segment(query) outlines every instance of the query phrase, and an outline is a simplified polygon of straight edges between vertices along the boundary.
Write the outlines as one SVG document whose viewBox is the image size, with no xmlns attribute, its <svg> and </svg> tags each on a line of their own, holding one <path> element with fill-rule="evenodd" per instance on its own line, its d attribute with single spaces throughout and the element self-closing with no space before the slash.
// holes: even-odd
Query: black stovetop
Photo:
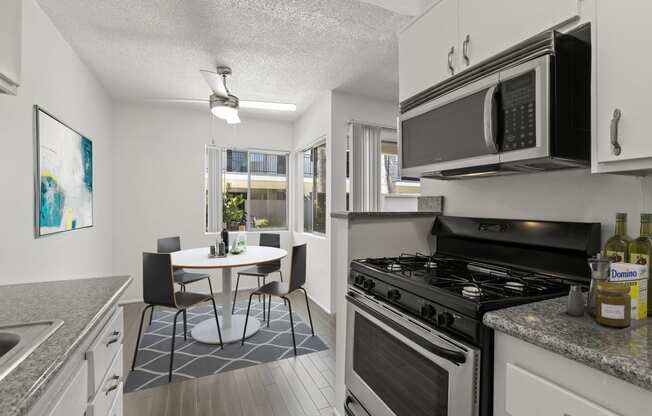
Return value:
<svg viewBox="0 0 652 416">
<path fill-rule="evenodd" d="M 379 279 L 390 286 L 408 291 L 422 298 L 449 308 L 458 312 L 478 317 L 482 312 L 564 295 L 568 292 L 569 285 L 561 279 L 514 268 L 475 262 L 458 258 L 417 254 L 403 254 L 397 257 L 369 258 L 352 261 L 352 269 Z"/>
</svg>

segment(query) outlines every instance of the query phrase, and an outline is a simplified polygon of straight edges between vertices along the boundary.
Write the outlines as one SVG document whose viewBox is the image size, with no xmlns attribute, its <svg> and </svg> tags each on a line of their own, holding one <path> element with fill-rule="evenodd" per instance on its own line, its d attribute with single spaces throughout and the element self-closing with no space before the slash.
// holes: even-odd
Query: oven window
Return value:
<svg viewBox="0 0 652 416">
<path fill-rule="evenodd" d="M 354 327 L 353 370 L 397 416 L 448 416 L 448 385 L 449 375 L 447 371 L 432 362 L 361 315 L 356 312 Z"/>
</svg>

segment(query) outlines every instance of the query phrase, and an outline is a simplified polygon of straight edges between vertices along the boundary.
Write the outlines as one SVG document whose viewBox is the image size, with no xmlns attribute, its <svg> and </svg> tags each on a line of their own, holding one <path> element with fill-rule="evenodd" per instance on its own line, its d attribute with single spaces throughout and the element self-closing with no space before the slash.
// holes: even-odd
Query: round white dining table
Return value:
<svg viewBox="0 0 652 416">
<path fill-rule="evenodd" d="M 241 340 L 243 333 L 246 315 L 240 314 L 232 314 L 232 269 L 234 268 L 259 264 L 282 259 L 287 256 L 287 251 L 279 248 L 259 246 L 248 246 L 245 252 L 236 255 L 229 253 L 226 257 L 216 258 L 209 257 L 209 247 L 183 250 L 171 253 L 171 259 L 173 266 L 188 269 L 222 269 L 222 315 L 220 317 L 220 324 L 223 342 L 228 343 Z M 210 344 L 220 344 L 216 326 L 212 317 L 195 325 L 191 332 L 194 339 L 200 342 Z M 260 322 L 256 319 L 250 319 L 245 337 L 250 337 L 260 329 Z"/>
</svg>

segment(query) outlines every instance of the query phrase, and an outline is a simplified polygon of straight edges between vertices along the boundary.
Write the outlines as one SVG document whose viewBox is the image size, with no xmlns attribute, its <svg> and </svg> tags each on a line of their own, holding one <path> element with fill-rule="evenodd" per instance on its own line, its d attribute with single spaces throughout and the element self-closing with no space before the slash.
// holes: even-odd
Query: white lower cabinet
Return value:
<svg viewBox="0 0 652 416">
<path fill-rule="evenodd" d="M 494 347 L 494 416 L 630 416 L 649 415 L 652 408 L 652 392 L 583 364 L 500 332 L 496 331 Z"/>
<path fill-rule="evenodd" d="M 86 361 L 83 361 L 81 365 L 72 377 L 65 389 L 60 395 L 48 416 L 60 416 L 83 415 L 86 409 L 88 367 Z"/>
<path fill-rule="evenodd" d="M 618 415 L 568 390 L 512 364 L 507 364 L 505 400 L 507 414 L 514 416 L 617 416 Z"/>
<path fill-rule="evenodd" d="M 27 416 L 122 416 L 122 406 L 124 381 L 122 344 L 123 340 L 123 317 L 122 308 L 117 307 L 95 328 L 87 336 L 76 351 L 69 358 L 37 403 L 27 412 Z"/>
</svg>

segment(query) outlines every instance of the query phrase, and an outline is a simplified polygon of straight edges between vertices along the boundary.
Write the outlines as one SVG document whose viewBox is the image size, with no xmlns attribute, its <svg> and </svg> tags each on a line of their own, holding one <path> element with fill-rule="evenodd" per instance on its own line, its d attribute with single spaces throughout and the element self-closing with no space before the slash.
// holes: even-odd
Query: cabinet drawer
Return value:
<svg viewBox="0 0 652 416">
<path fill-rule="evenodd" d="M 111 367 L 100 385 L 99 389 L 90 403 L 85 416 L 106 416 L 112 408 L 113 405 L 117 397 L 122 395 L 123 384 L 122 379 L 123 372 L 122 367 L 122 348 L 120 347 Z"/>
<path fill-rule="evenodd" d="M 507 366 L 505 391 L 506 397 L 506 410 L 508 415 L 514 416 L 619 416 L 610 411 L 553 383 L 508 362 Z"/>
<path fill-rule="evenodd" d="M 81 365 L 59 398 L 59 399 L 48 416 L 83 416 L 86 407 L 87 391 L 87 384 L 88 371 L 87 362 L 83 361 Z"/>
<path fill-rule="evenodd" d="M 101 386 L 101 382 L 120 348 L 123 341 L 123 315 L 122 308 L 118 308 L 86 353 L 89 368 L 88 387 L 88 391 L 89 397 L 93 397 Z"/>
</svg>

